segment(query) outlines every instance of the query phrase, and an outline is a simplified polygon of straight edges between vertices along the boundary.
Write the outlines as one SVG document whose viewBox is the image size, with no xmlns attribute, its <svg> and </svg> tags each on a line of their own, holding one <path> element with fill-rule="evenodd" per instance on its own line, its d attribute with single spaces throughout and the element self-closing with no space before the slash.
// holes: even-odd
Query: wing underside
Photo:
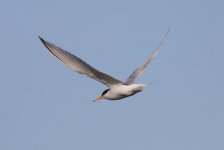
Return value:
<svg viewBox="0 0 224 150">
<path fill-rule="evenodd" d="M 149 64 L 155 56 L 156 56 L 158 52 L 161 48 L 164 42 L 164 41 L 167 36 L 169 32 L 169 30 L 168 30 L 164 37 L 157 47 L 156 48 L 146 60 L 146 61 L 135 70 L 133 72 L 128 78 L 125 83 L 127 84 L 131 84 L 135 82 L 136 79 L 142 75 Z"/>
<path fill-rule="evenodd" d="M 123 82 L 118 80 L 111 76 L 99 71 L 88 64 L 87 63 L 76 56 L 59 47 L 54 44 L 50 43 L 51 42 L 46 41 L 40 37 L 39 37 L 42 42 L 49 51 L 57 58 L 73 70 L 79 73 L 87 76 L 104 84 L 109 87 L 110 87 L 116 84 L 122 84 Z"/>
</svg>

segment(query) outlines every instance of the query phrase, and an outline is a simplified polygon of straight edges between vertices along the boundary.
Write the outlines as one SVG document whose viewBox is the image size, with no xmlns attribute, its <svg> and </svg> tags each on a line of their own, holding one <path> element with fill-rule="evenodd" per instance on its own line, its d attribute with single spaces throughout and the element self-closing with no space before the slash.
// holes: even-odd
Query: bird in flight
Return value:
<svg viewBox="0 0 224 150">
<path fill-rule="evenodd" d="M 102 83 L 108 87 L 108 89 L 104 90 L 100 96 L 94 100 L 94 102 L 102 99 L 113 100 L 119 100 L 133 95 L 139 92 L 141 92 L 145 89 L 146 85 L 142 84 L 139 84 L 135 83 L 135 80 L 142 75 L 144 71 L 153 58 L 155 57 L 163 44 L 165 39 L 169 32 L 169 30 L 168 30 L 164 37 L 156 48 L 148 57 L 143 64 L 142 64 L 136 69 L 133 72 L 127 79 L 125 82 L 119 80 L 111 76 L 96 69 L 78 57 L 59 47 L 54 44 L 47 41 L 40 37 L 39 38 L 46 48 L 57 58 L 73 70 L 79 73 L 87 76 Z"/>
</svg>

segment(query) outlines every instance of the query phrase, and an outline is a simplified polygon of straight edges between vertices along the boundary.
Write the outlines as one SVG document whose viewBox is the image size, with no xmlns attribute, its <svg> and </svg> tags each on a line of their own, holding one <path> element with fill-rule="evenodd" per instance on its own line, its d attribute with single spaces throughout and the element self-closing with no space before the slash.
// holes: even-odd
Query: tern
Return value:
<svg viewBox="0 0 224 150">
<path fill-rule="evenodd" d="M 151 61 L 157 54 L 163 44 L 165 39 L 169 32 L 169 29 L 159 44 L 148 57 L 143 64 L 142 64 L 136 69 L 133 72 L 127 79 L 125 82 L 119 80 L 111 76 L 96 69 L 78 57 L 59 47 L 54 44 L 49 42 L 45 40 L 39 36 L 39 38 L 46 48 L 57 58 L 62 62 L 73 70 L 79 73 L 87 76 L 102 83 L 108 87 L 108 89 L 104 90 L 100 96 L 93 101 L 94 102 L 102 99 L 113 100 L 119 100 L 133 95 L 139 92 L 141 92 L 145 89 L 146 85 L 142 84 L 136 84 L 135 81 L 137 78 L 141 76 Z"/>
</svg>

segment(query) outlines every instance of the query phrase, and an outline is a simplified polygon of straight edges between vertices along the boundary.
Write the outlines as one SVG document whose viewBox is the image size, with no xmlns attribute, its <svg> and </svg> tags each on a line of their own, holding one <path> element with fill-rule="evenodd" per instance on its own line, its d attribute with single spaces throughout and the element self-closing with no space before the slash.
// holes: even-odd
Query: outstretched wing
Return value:
<svg viewBox="0 0 224 150">
<path fill-rule="evenodd" d="M 55 45 L 47 41 L 46 41 L 40 37 L 39 37 L 42 42 L 45 46 L 52 54 L 69 67 L 73 70 L 81 74 L 83 74 L 104 84 L 109 87 L 110 87 L 116 84 L 122 84 L 123 82 L 118 80 L 111 76 L 99 71 L 88 64 L 76 56 L 70 53 Z"/>
<path fill-rule="evenodd" d="M 162 40 L 156 48 L 146 60 L 143 64 L 138 67 L 128 78 L 125 83 L 127 84 L 131 84 L 134 83 L 137 78 L 141 76 L 148 65 L 157 54 L 160 49 L 162 46 L 164 42 L 164 41 L 168 34 L 170 30 L 171 29 L 169 29 Z"/>
</svg>

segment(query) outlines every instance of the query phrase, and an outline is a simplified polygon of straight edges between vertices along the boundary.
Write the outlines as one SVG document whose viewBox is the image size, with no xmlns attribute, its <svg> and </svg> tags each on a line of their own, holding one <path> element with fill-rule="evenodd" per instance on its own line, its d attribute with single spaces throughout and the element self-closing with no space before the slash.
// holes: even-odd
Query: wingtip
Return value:
<svg viewBox="0 0 224 150">
<path fill-rule="evenodd" d="M 43 38 L 39 36 L 38 37 L 41 41 L 42 42 L 44 43 L 45 42 Z"/>
<path fill-rule="evenodd" d="M 166 38 L 169 33 L 171 29 L 171 27 L 169 27 L 165 35 Z"/>
<path fill-rule="evenodd" d="M 169 27 L 167 32 L 170 32 L 171 28 L 172 27 Z"/>
</svg>

